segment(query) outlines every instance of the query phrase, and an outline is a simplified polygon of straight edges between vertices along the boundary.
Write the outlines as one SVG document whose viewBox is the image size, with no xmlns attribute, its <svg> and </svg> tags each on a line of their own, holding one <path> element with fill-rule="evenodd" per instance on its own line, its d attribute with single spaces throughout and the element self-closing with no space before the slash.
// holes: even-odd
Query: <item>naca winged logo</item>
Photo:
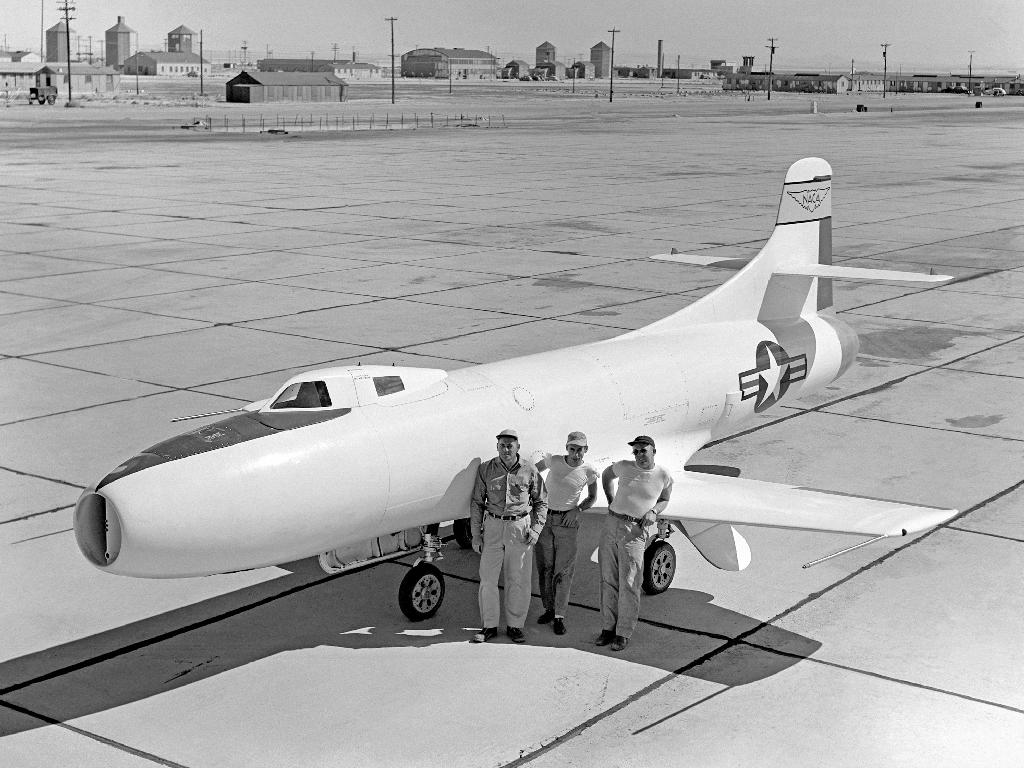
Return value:
<svg viewBox="0 0 1024 768">
<path fill-rule="evenodd" d="M 809 212 L 814 212 L 824 201 L 830 192 L 830 186 L 823 186 L 821 187 L 804 189 L 796 192 L 786 190 L 788 194 L 803 208 Z"/>
</svg>

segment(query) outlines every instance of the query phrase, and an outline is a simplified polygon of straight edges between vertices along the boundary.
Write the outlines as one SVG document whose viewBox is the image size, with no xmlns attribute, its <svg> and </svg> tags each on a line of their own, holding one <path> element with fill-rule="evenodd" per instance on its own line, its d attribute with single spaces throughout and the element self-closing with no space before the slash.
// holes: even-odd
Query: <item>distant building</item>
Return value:
<svg viewBox="0 0 1024 768">
<path fill-rule="evenodd" d="M 566 68 L 566 77 L 572 79 L 594 79 L 594 65 L 590 62 L 577 61 L 570 67 Z"/>
<path fill-rule="evenodd" d="M 511 60 L 501 68 L 499 76 L 503 79 L 517 79 L 523 76 L 528 76 L 530 67 L 526 61 L 522 60 Z"/>
<path fill-rule="evenodd" d="M 257 60 L 257 69 L 261 72 L 324 72 L 329 73 L 333 72 L 340 62 L 330 59 L 296 58 L 267 58 Z"/>
<path fill-rule="evenodd" d="M 476 79 L 493 78 L 497 76 L 498 64 L 497 58 L 491 54 L 477 49 L 449 48 L 420 48 L 402 54 L 401 77 L 418 77 L 468 79 Z"/>
<path fill-rule="evenodd" d="M 533 72 L 539 74 L 547 79 L 552 78 L 560 80 L 566 78 L 566 67 L 564 63 L 552 60 L 547 62 L 540 63 L 534 68 Z"/>
<path fill-rule="evenodd" d="M 177 76 L 187 76 L 194 72 L 196 77 L 201 70 L 204 76 L 209 76 L 211 68 L 210 62 L 191 52 L 173 52 L 149 51 L 135 53 L 124 61 L 121 70 L 125 74 Z"/>
<path fill-rule="evenodd" d="M 0 89 L 9 96 L 22 91 L 27 92 L 29 88 L 37 85 L 36 74 L 42 68 L 42 64 L 37 62 L 16 62 L 0 61 Z"/>
<path fill-rule="evenodd" d="M 192 53 L 193 48 L 192 41 L 195 32 L 182 25 L 167 34 L 167 52 L 176 53 Z"/>
<path fill-rule="evenodd" d="M 369 80 L 377 80 L 382 79 L 385 75 L 385 69 L 377 65 L 371 63 L 365 62 L 342 61 L 336 63 L 333 70 L 335 76 L 342 79 Z M 390 76 L 390 70 L 388 70 L 388 76 Z"/>
<path fill-rule="evenodd" d="M 125 17 L 117 16 L 117 23 L 105 32 L 105 62 L 109 66 L 117 69 L 121 69 L 125 61 L 131 54 L 132 43 L 131 38 L 135 31 L 125 24 Z"/>
<path fill-rule="evenodd" d="M 552 63 L 556 61 L 556 47 L 551 43 L 546 41 L 536 48 L 535 57 L 535 65 L 539 66 L 540 64 Z"/>
<path fill-rule="evenodd" d="M 0 89 L 10 94 L 23 92 L 27 94 L 29 88 L 36 86 L 56 86 L 65 98 L 68 79 L 68 62 L 0 62 Z M 72 95 L 77 95 L 115 92 L 118 88 L 121 75 L 112 68 L 76 62 L 71 65 L 71 85 Z"/>
<path fill-rule="evenodd" d="M 765 72 L 751 72 L 742 67 L 739 72 L 725 75 L 722 84 L 723 90 L 744 90 L 767 91 L 770 78 L 772 90 L 808 93 L 831 93 L 844 92 L 846 86 L 845 75 L 841 73 L 834 74 L 774 72 L 772 76 Z"/>
<path fill-rule="evenodd" d="M 46 50 L 45 61 L 50 62 L 68 61 L 70 57 L 67 42 L 67 27 L 63 21 L 56 23 L 53 27 L 46 30 L 45 35 Z M 75 31 L 71 29 L 69 34 L 74 35 Z"/>
<path fill-rule="evenodd" d="M 715 74 L 720 75 L 733 74 L 740 68 L 733 62 L 729 62 L 725 60 L 710 60 L 710 68 Z"/>
<path fill-rule="evenodd" d="M 0 49 L 0 62 L 13 62 L 36 63 L 41 62 L 41 57 L 36 53 L 29 51 L 16 51 Z"/>
<path fill-rule="evenodd" d="M 348 83 L 330 73 L 286 72 L 243 72 L 226 82 L 226 101 L 238 103 L 258 103 L 282 101 L 323 102 L 335 102 L 347 100 Z"/>
<path fill-rule="evenodd" d="M 594 77 L 599 78 L 606 78 L 610 76 L 611 68 L 611 47 L 602 41 L 594 45 L 590 50 L 590 61 L 594 67 Z"/>
</svg>

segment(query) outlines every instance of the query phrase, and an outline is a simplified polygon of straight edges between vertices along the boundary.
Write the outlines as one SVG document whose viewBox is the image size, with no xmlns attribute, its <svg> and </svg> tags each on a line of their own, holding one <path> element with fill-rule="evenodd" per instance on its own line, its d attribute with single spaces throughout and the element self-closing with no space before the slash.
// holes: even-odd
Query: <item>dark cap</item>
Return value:
<svg viewBox="0 0 1024 768">
<path fill-rule="evenodd" d="M 566 441 L 566 445 L 575 445 L 584 447 L 588 447 L 586 435 L 582 432 L 578 431 L 573 431 L 568 434 Z"/>
<path fill-rule="evenodd" d="M 650 437 L 645 435 L 639 435 L 634 440 L 629 442 L 628 445 L 632 446 L 641 445 L 648 445 L 655 449 L 655 444 L 654 440 Z"/>
<path fill-rule="evenodd" d="M 518 442 L 518 435 L 515 429 L 508 428 L 503 430 L 496 435 L 496 439 L 499 439 L 503 437 L 506 437 L 514 439 Z"/>
</svg>

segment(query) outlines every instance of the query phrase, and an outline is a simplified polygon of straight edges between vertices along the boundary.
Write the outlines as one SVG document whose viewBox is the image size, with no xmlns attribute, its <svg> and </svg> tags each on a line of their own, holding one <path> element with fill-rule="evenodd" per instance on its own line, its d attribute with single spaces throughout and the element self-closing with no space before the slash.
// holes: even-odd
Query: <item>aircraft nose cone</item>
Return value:
<svg viewBox="0 0 1024 768">
<path fill-rule="evenodd" d="M 109 566 L 117 559 L 121 546 L 121 522 L 116 510 L 111 502 L 102 494 L 87 489 L 77 502 L 74 517 L 74 529 L 77 543 L 82 554 L 93 564 L 102 568 Z"/>
</svg>

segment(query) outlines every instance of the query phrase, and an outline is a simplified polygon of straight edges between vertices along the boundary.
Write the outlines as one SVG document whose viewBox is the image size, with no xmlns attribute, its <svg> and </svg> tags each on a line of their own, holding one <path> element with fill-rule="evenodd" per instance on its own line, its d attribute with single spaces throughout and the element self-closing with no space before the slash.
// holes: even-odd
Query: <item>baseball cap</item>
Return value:
<svg viewBox="0 0 1024 768">
<path fill-rule="evenodd" d="M 584 447 L 588 447 L 586 435 L 582 432 L 578 431 L 573 431 L 568 434 L 566 441 L 566 445 L 575 445 Z"/>
<path fill-rule="evenodd" d="M 499 439 L 503 437 L 507 437 L 512 438 L 518 441 L 518 434 L 516 430 L 510 428 L 506 428 L 497 434 L 495 439 Z"/>
<path fill-rule="evenodd" d="M 629 442 L 628 445 L 632 446 L 639 445 L 650 445 L 653 449 L 655 446 L 655 442 L 651 437 L 644 435 L 638 435 L 634 440 Z"/>
</svg>

